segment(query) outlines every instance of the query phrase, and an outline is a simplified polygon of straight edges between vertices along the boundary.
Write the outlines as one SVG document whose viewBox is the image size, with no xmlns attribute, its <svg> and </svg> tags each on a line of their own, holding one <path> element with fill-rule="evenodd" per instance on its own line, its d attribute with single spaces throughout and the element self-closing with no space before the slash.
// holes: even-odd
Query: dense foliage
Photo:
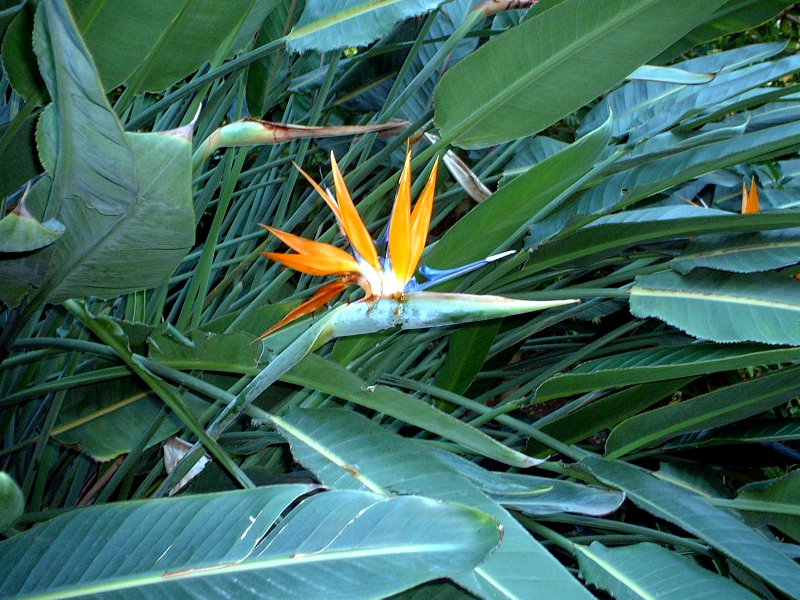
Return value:
<svg viewBox="0 0 800 600">
<path fill-rule="evenodd" d="M 139 0 L 136 7 L 107 0 L 0 0 L 0 192 L 4 209 L 0 223 L 0 596 L 367 598 L 397 595 L 407 598 L 773 598 L 800 597 L 800 481 L 797 477 L 800 381 L 800 97 L 797 8 L 781 0 L 542 0 L 538 3 L 464 0 Z M 334 216 L 321 196 L 349 190 L 379 252 L 397 267 L 400 211 L 390 218 L 395 197 L 421 196 L 440 158 L 430 236 L 415 281 L 373 299 L 352 288 L 335 301 L 325 278 L 299 273 L 261 255 L 287 249 L 259 223 L 364 254 L 349 217 Z M 316 293 L 318 310 L 256 339 Z M 408 143 L 415 177 L 399 182 Z M 332 177 L 331 151 L 344 173 L 344 183 Z M 316 192 L 295 165 L 322 185 Z"/>
</svg>

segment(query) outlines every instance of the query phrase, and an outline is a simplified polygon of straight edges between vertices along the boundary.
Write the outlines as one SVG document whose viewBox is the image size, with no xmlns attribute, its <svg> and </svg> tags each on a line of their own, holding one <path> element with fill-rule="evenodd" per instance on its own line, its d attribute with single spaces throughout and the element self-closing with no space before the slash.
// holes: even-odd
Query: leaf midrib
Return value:
<svg viewBox="0 0 800 600">
<path fill-rule="evenodd" d="M 311 564 L 341 560 L 352 560 L 411 554 L 445 553 L 452 552 L 453 544 L 443 543 L 416 543 L 414 544 L 374 546 L 366 548 L 339 550 L 301 554 L 294 554 L 263 559 L 224 563 L 205 567 L 191 568 L 175 571 L 151 571 L 150 573 L 129 575 L 92 583 L 87 583 L 51 591 L 17 596 L 20 599 L 53 600 L 82 597 L 91 594 L 134 589 L 142 587 L 191 579 L 220 576 L 270 569 L 278 569 L 289 566 L 294 567 L 304 564 Z"/>
<path fill-rule="evenodd" d="M 631 296 L 676 298 L 700 301 L 707 301 L 728 304 L 737 304 L 791 311 L 800 312 L 800 303 L 794 304 L 783 301 L 761 299 L 756 297 L 721 293 L 717 292 L 699 291 L 668 290 L 656 288 L 648 288 L 638 285 L 631 289 Z"/>
<path fill-rule="evenodd" d="M 582 37 L 577 41 L 564 47 L 534 68 L 525 76 L 518 79 L 513 83 L 505 87 L 475 110 L 467 114 L 462 121 L 451 129 L 448 136 L 450 140 L 456 139 L 459 135 L 487 116 L 487 113 L 496 111 L 498 106 L 508 101 L 511 97 L 519 94 L 535 80 L 541 78 L 544 74 L 552 71 L 567 58 L 572 57 L 603 36 L 608 31 L 614 30 L 640 13 L 648 9 L 661 0 L 651 0 L 636 7 L 630 8 L 618 14 L 618 18 L 607 22 L 605 27 L 598 27 L 590 34 Z M 483 136 L 464 137 L 461 142 L 467 144 Z M 548 11 L 535 18 L 542 18 Z M 557 6 L 549 10 L 557 10 Z"/>
<path fill-rule="evenodd" d="M 616 459 L 632 451 L 656 441 L 683 433 L 694 431 L 696 427 L 701 427 L 710 420 L 751 407 L 777 395 L 790 394 L 794 391 L 785 389 L 764 391 L 754 396 L 750 395 L 719 407 L 715 410 L 708 411 L 682 418 L 677 421 L 670 419 L 669 425 L 644 436 L 638 436 L 624 445 L 615 448 L 607 453 L 606 457 L 610 459 Z M 674 412 L 670 406 L 640 415 L 650 420 L 654 415 L 662 415 L 666 412 Z M 642 422 L 644 418 L 634 417 L 629 422 Z M 689 405 L 686 410 L 693 408 Z"/>
</svg>

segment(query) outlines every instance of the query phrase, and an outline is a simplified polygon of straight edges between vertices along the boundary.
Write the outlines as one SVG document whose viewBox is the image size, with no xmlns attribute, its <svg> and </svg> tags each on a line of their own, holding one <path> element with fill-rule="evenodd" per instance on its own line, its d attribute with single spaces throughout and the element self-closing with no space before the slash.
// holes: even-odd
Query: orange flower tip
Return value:
<svg viewBox="0 0 800 600">
<path fill-rule="evenodd" d="M 343 278 L 328 283 L 319 288 L 310 299 L 306 301 L 296 308 L 292 310 L 266 331 L 253 341 L 255 342 L 262 340 L 279 329 L 319 309 L 339 295 L 350 285 L 351 281 L 347 278 Z"/>
<path fill-rule="evenodd" d="M 753 175 L 751 182 L 751 186 L 749 192 L 745 183 L 743 183 L 742 194 L 742 201 L 741 214 L 752 214 L 760 212 L 760 206 L 758 193 L 756 185 L 756 179 Z"/>
</svg>

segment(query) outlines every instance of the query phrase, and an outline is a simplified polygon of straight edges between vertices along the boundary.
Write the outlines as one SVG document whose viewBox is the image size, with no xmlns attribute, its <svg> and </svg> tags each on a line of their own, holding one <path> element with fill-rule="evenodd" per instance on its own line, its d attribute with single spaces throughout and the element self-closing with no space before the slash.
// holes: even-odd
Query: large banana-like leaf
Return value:
<svg viewBox="0 0 800 600">
<path fill-rule="evenodd" d="M 631 313 L 639 317 L 656 317 L 697 337 L 719 342 L 755 341 L 770 344 L 800 345 L 800 300 L 798 293 L 800 282 L 771 273 L 742 275 L 698 269 L 684 276 L 669 271 L 638 277 L 631 291 L 630 302 Z"/>
<path fill-rule="evenodd" d="M 607 457 L 618 457 L 668 438 L 684 433 L 722 426 L 749 418 L 791 401 L 800 391 L 799 372 L 797 368 L 783 370 L 730 386 L 720 388 L 708 393 L 677 403 L 673 403 L 635 416 L 621 423 L 613 429 L 606 443 Z"/>
<path fill-rule="evenodd" d="M 285 485 L 171 499 L 116 503 L 74 511 L 1 543 L 0 592 L 3 596 L 65 598 L 90 595 L 97 598 L 297 598 L 372 598 L 395 593 L 431 579 L 451 575 L 479 565 L 501 540 L 497 522 L 479 510 L 421 497 L 392 498 L 362 491 L 336 491 L 313 494 L 315 486 Z"/>
<path fill-rule="evenodd" d="M 136 3 L 137 16 L 134 20 L 128 12 L 129 6 L 124 0 L 104 0 L 89 3 L 81 1 L 69 0 L 69 6 L 98 68 L 104 88 L 109 91 L 123 83 L 133 94 L 148 91 L 160 91 L 189 75 L 209 59 L 230 35 L 238 30 L 254 4 L 274 4 L 276 0 L 227 0 L 223 4 L 212 0 L 141 0 Z"/>
<path fill-rule="evenodd" d="M 521 468 L 526 468 L 537 465 L 539 461 L 504 445 L 478 429 L 440 410 L 421 399 L 383 385 L 370 385 L 365 381 L 338 364 L 314 355 L 307 357 L 282 378 L 286 381 L 341 398 L 375 411 L 392 417 L 461 445 L 476 453 L 501 463 Z"/>
<path fill-rule="evenodd" d="M 108 461 L 131 451 L 139 442 L 142 435 L 159 415 L 165 405 L 158 397 L 136 381 L 129 377 L 100 383 L 73 387 L 67 391 L 63 406 L 52 435 L 63 444 L 80 450 L 98 461 Z M 168 414 L 153 434 L 144 444 L 148 447 L 162 441 L 179 430 L 183 425 L 176 415 Z M 187 395 L 184 401 L 189 411 L 199 418 L 208 407 L 206 403 Z"/>
<path fill-rule="evenodd" d="M 536 390 L 535 397 L 539 402 L 554 398 L 564 397 L 579 393 L 643 383 L 695 376 L 729 370 L 791 362 L 800 359 L 800 348 L 788 348 L 774 349 L 754 344 L 720 345 L 707 343 L 669 346 L 623 353 L 585 362 L 570 372 L 556 375 L 544 381 Z"/>
<path fill-rule="evenodd" d="M 504 508 L 488 497 L 466 477 L 409 440 L 389 432 L 362 416 L 346 410 L 302 410 L 294 409 L 284 417 L 272 419 L 283 435 L 289 439 L 294 457 L 312 471 L 327 486 L 342 489 L 367 489 L 388 493 L 415 493 L 460 503 L 480 509 L 500 521 L 504 532 L 503 540 L 496 552 L 484 563 L 453 579 L 480 597 L 497 599 L 556 598 L 565 600 L 592 597 Z"/>
<path fill-rule="evenodd" d="M 757 596 L 733 581 L 703 568 L 692 560 L 677 553 L 651 543 L 642 543 L 619 547 L 609 548 L 598 542 L 592 542 L 589 546 L 577 545 L 577 555 L 582 575 L 587 582 L 609 592 L 616 598 L 674 600 L 702 600 L 708 597 L 709 591 L 731 600 L 757 600 Z"/>
<path fill-rule="evenodd" d="M 744 215 L 713 209 L 708 209 L 682 204 L 626 211 L 597 219 L 585 227 L 554 241 L 544 243 L 537 248 L 522 271 L 536 272 L 549 267 L 589 256 L 601 256 L 617 249 L 636 244 L 654 242 L 667 238 L 676 238 L 727 231 L 753 232 L 787 228 L 800 225 L 800 212 L 787 210 L 779 213 L 775 212 Z M 532 227 L 531 232 L 535 233 L 538 228 Z"/>
<path fill-rule="evenodd" d="M 599 1 L 565 0 L 485 44 L 446 73 L 436 91 L 436 122 L 443 138 L 463 147 L 483 147 L 538 132 L 599 96 L 679 38 L 723 4 L 723 0 L 714 0 L 700 3 L 689 0 L 605 0 Z"/>
<path fill-rule="evenodd" d="M 767 21 L 772 17 L 779 15 L 793 4 L 793 0 L 729 0 L 703 22 L 661 54 L 657 59 L 666 62 L 701 44 L 728 34 L 748 30 Z"/>
<path fill-rule="evenodd" d="M 684 86 L 678 93 L 670 95 L 665 99 L 649 103 L 636 112 L 634 116 L 635 129 L 630 133 L 629 140 L 633 142 L 652 136 L 673 126 L 685 116 L 700 110 L 706 109 L 757 87 L 788 76 L 800 69 L 800 57 L 795 55 L 778 60 L 751 66 L 734 71 L 723 72 L 707 84 L 699 86 Z"/>
<path fill-rule="evenodd" d="M 501 463 L 523 468 L 536 465 L 539 461 L 506 446 L 474 427 L 438 409 L 422 399 L 384 385 L 372 385 L 334 361 L 312 354 L 307 356 L 280 378 L 284 381 L 325 393 L 393 417 L 410 425 L 459 443 L 474 452 Z M 238 333 L 211 336 L 199 335 L 192 337 L 193 346 L 180 345 L 161 335 L 150 340 L 153 346 L 150 356 L 172 367 L 258 374 L 259 347 L 251 343 L 253 337 Z M 106 440 L 119 438 L 119 434 L 106 436 Z"/>
<path fill-rule="evenodd" d="M 626 493 L 631 501 L 644 510 L 670 522 L 695 535 L 723 554 L 764 579 L 771 585 L 792 597 L 800 596 L 800 567 L 764 537 L 727 511 L 714 507 L 702 496 L 673 483 L 659 479 L 649 472 L 634 465 L 592 457 L 583 460 L 580 464 L 581 469 L 602 482 Z"/>
<path fill-rule="evenodd" d="M 53 244 L 49 270 L 36 288 L 34 305 L 43 301 L 57 302 L 86 295 L 109 296 L 162 283 L 173 271 L 193 242 L 194 228 L 190 181 L 190 136 L 184 131 L 138 134 L 125 133 L 105 97 L 93 63 L 63 0 L 48 0 L 39 6 L 35 42 L 42 72 L 54 103 L 43 115 L 39 125 L 38 139 L 43 163 L 51 170 L 53 182 L 44 216 L 57 219 L 65 226 L 65 234 Z"/>
<path fill-rule="evenodd" d="M 566 443 L 575 443 L 584 440 L 637 414 L 662 401 L 670 398 L 683 387 L 692 381 L 692 378 L 679 378 L 637 385 L 615 393 L 607 394 L 566 414 L 560 415 L 549 419 L 539 427 L 542 432 Z M 526 444 L 526 450 L 534 456 L 548 455 L 549 449 L 532 439 Z"/>
<path fill-rule="evenodd" d="M 592 515 L 607 515 L 619 509 L 625 499 L 624 495 L 616 491 L 552 478 L 516 473 L 509 473 L 490 471 L 460 456 L 444 451 L 434 451 L 435 456 L 468 478 L 490 497 L 504 506 L 532 515 L 549 515 L 567 512 Z"/>
<path fill-rule="evenodd" d="M 761 503 L 767 511 L 759 513 L 760 520 L 769 524 L 792 537 L 795 541 L 800 540 L 800 519 L 796 512 L 776 512 L 769 511 L 770 505 L 780 504 L 796 507 L 800 504 L 800 472 L 792 471 L 789 475 L 764 481 L 751 483 L 739 488 L 737 495 L 737 500 Z"/>
<path fill-rule="evenodd" d="M 614 136 L 620 136 L 643 123 L 648 115 L 652 116 L 658 110 L 651 107 L 655 105 L 663 109 L 670 106 L 672 99 L 685 101 L 687 95 L 693 95 L 700 90 L 687 90 L 686 86 L 650 81 L 634 81 L 625 84 L 610 93 L 593 107 L 581 124 L 578 131 L 582 134 L 597 126 L 610 111 L 615 115 L 613 131 Z M 698 57 L 676 63 L 675 67 L 694 73 L 724 73 L 731 77 L 730 71 L 734 71 L 733 80 L 738 79 L 741 75 L 738 69 L 766 59 L 778 54 L 786 48 L 786 44 L 778 42 L 755 44 Z M 692 96 L 698 107 L 709 106 L 713 104 L 714 93 L 705 91 L 702 97 Z"/>
<path fill-rule="evenodd" d="M 669 263 L 672 268 L 682 273 L 686 273 L 697 267 L 702 267 L 726 271 L 742 273 L 767 271 L 795 264 L 800 262 L 800 228 L 793 228 L 780 231 L 762 231 L 746 234 L 725 234 L 701 236 L 690 241 L 684 252 Z"/>
<path fill-rule="evenodd" d="M 303 13 L 296 26 L 287 37 L 288 47 L 296 53 L 311 49 L 325 51 L 350 46 L 363 46 L 386 34 L 397 21 L 422 14 L 438 7 L 445 0 L 405 0 L 401 2 L 394 0 L 340 0 L 336 3 L 325 0 L 307 0 Z"/>
</svg>

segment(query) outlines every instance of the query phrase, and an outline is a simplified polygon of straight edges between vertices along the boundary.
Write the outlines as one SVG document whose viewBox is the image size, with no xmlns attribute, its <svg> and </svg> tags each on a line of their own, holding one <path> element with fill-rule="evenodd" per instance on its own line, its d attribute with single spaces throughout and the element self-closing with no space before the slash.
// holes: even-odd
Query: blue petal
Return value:
<svg viewBox="0 0 800 600">
<path fill-rule="evenodd" d="M 505 257 L 517 253 L 512 250 L 497 254 L 475 262 L 452 269 L 437 269 L 424 265 L 420 266 L 419 271 L 426 277 L 427 281 L 418 284 L 413 279 L 407 286 L 405 291 L 418 291 L 455 278 L 483 267 L 484 266 Z M 413 281 L 413 289 L 409 288 Z"/>
</svg>

